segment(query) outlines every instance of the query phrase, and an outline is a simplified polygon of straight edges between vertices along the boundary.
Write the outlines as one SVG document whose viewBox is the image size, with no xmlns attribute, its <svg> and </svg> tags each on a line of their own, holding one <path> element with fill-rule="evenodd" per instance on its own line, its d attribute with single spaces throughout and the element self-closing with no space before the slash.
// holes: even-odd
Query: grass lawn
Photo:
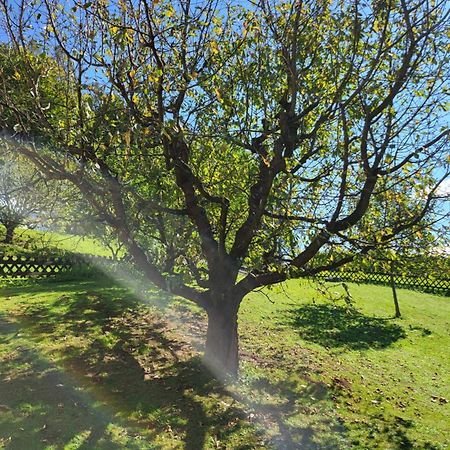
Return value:
<svg viewBox="0 0 450 450">
<path fill-rule="evenodd" d="M 156 291 L 137 296 L 107 278 L 85 281 L 65 279 L 4 282 L 0 292 L 0 448 L 13 449 L 241 449 L 270 448 L 289 449 L 447 449 L 450 445 L 446 431 L 450 422 L 449 386 L 450 300 L 446 298 L 399 289 L 399 297 L 403 318 L 394 320 L 390 290 L 384 287 L 349 285 L 356 309 L 349 309 L 344 302 L 325 300 L 309 282 L 292 281 L 281 287 L 250 295 L 243 303 L 239 319 L 241 339 L 242 372 L 240 385 L 223 388 L 202 370 L 199 356 L 205 325 L 203 314 L 179 301 L 171 301 Z M 342 288 L 337 285 L 330 290 L 342 293 Z M 171 304 L 164 309 L 157 304 Z"/>
</svg>

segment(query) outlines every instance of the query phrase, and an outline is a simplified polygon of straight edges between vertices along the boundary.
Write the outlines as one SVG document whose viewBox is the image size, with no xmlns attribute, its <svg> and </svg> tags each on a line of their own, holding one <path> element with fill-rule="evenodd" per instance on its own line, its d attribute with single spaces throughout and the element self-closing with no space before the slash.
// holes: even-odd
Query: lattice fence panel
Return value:
<svg viewBox="0 0 450 450">
<path fill-rule="evenodd" d="M 429 276 L 415 275 L 411 274 L 409 275 L 395 275 L 394 280 L 397 287 L 402 287 L 423 290 L 433 292 L 443 293 L 450 296 L 450 278 L 438 278 Z M 359 283 L 371 283 L 375 284 L 388 285 L 392 282 L 389 274 L 376 272 L 369 273 L 358 271 L 327 271 L 319 274 L 318 277 L 330 281 L 345 281 Z"/>
<path fill-rule="evenodd" d="M 0 256 L 0 276 L 15 277 L 44 276 L 51 276 L 68 270 L 73 266 L 73 262 L 63 258 L 46 258 L 48 259 L 19 256 Z"/>
</svg>

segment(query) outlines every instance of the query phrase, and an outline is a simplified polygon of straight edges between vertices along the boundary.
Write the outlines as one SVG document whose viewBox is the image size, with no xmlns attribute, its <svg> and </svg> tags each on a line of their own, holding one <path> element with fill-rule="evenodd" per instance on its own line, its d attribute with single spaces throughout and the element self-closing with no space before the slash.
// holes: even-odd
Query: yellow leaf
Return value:
<svg viewBox="0 0 450 450">
<path fill-rule="evenodd" d="M 127 40 L 129 43 L 133 43 L 134 40 L 133 35 L 134 34 L 133 30 L 129 30 L 129 29 L 125 32 L 125 36 Z"/>
<path fill-rule="evenodd" d="M 174 9 L 170 4 L 166 12 L 166 16 L 169 18 L 171 18 L 174 14 L 175 13 Z"/>
<path fill-rule="evenodd" d="M 373 26 L 373 30 L 376 32 L 378 32 L 380 28 L 379 26 L 379 22 L 376 20 L 375 19 Z"/>
<path fill-rule="evenodd" d="M 19 72 L 17 71 L 15 71 L 14 76 L 14 77 L 16 80 L 20 80 L 21 78 L 21 76 Z"/>
<path fill-rule="evenodd" d="M 218 54 L 219 52 L 218 45 L 216 41 L 212 41 L 210 44 L 212 52 L 215 54 Z"/>
</svg>

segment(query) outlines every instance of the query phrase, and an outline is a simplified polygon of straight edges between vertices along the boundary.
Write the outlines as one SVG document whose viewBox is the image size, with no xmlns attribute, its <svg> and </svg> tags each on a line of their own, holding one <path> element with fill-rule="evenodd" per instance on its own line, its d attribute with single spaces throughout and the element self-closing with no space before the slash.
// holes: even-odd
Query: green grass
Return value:
<svg viewBox="0 0 450 450">
<path fill-rule="evenodd" d="M 7 245 L 0 241 L 0 251 L 12 253 L 22 253 L 26 254 L 35 251 L 46 251 L 59 250 L 85 254 L 90 254 L 98 256 L 104 256 L 111 257 L 111 251 L 99 240 L 93 238 L 60 233 L 53 231 L 44 231 L 28 229 L 22 229 L 18 228 L 15 232 L 13 245 Z M 0 229 L 0 236 L 4 234 L 4 229 Z"/>
<path fill-rule="evenodd" d="M 250 424 L 243 420 L 244 414 L 231 396 L 202 369 L 197 356 L 156 314 L 154 307 L 142 305 L 128 292 L 106 279 L 102 281 L 57 283 L 47 280 L 32 284 L 14 283 L 4 287 L 1 298 L 0 359 L 0 444 L 9 449 L 56 449 L 65 448 L 114 449 L 181 448 L 181 443 L 186 449 L 217 448 L 217 443 L 224 440 L 233 448 L 258 448 L 259 438 Z"/>
<path fill-rule="evenodd" d="M 325 301 L 318 296 L 313 286 L 290 281 L 285 290 L 277 289 L 269 294 L 270 302 L 261 295 L 253 294 L 245 304 L 241 313 L 241 328 L 245 330 L 244 349 L 269 359 L 279 357 L 280 363 L 263 372 L 262 378 L 270 380 L 265 390 L 275 390 L 287 405 L 291 399 L 291 405 L 284 416 L 293 424 L 293 436 L 302 439 L 295 429 L 309 422 L 301 410 L 304 405 L 303 398 L 314 397 L 313 411 L 306 409 L 306 416 L 312 416 L 312 421 L 327 421 L 341 431 L 341 437 L 346 443 L 339 442 L 339 432 L 335 433 L 335 448 L 372 448 L 393 449 L 432 448 L 447 449 L 450 444 L 447 433 L 450 420 L 449 400 L 450 362 L 447 351 L 450 347 L 450 301 L 446 298 L 405 290 L 398 290 L 403 319 L 393 319 L 394 309 L 391 291 L 386 287 L 359 285 L 349 285 L 356 309 L 349 309 L 345 303 Z M 319 395 L 309 395 L 311 387 L 310 379 L 322 387 Z M 339 297 L 345 291 L 338 285 L 332 288 Z M 326 430 L 330 431 L 330 425 L 325 425 Z"/>
<path fill-rule="evenodd" d="M 204 316 L 178 300 L 164 311 L 153 306 L 169 299 L 158 292 L 148 292 L 145 303 L 110 280 L 55 280 L 5 282 L 0 292 L 0 448 L 13 449 L 148 449 L 216 449 L 290 448 L 316 449 L 446 449 L 450 444 L 446 432 L 450 417 L 448 400 L 450 363 L 446 356 L 449 346 L 450 302 L 445 298 L 399 289 L 403 319 L 393 319 L 393 306 L 389 288 L 349 285 L 356 309 L 350 308 L 342 301 L 332 302 L 321 297 L 313 285 L 292 281 L 279 288 L 251 295 L 244 301 L 239 318 L 242 360 L 241 384 L 224 389 L 202 369 L 198 354 L 183 336 L 190 334 L 195 343 L 201 342 L 204 329 Z M 183 322 L 175 323 L 161 319 L 181 317 Z M 336 285 L 330 288 L 341 295 L 342 288 Z"/>
</svg>

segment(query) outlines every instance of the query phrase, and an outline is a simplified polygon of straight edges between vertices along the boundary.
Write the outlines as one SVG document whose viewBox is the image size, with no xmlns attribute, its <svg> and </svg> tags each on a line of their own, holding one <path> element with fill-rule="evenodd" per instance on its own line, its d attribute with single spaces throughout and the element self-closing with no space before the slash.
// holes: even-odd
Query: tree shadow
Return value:
<svg viewBox="0 0 450 450">
<path fill-rule="evenodd" d="M 2 404 L 0 410 L 0 446 L 9 450 L 41 449 L 55 443 L 60 446 L 80 444 L 76 448 L 92 448 L 91 444 L 95 444 L 95 448 L 107 450 L 120 450 L 126 442 L 126 447 L 132 449 L 141 448 L 134 442 L 134 436 L 127 433 L 120 419 L 114 418 L 108 409 L 96 404 L 88 392 L 82 389 L 63 371 L 31 347 L 21 336 L 23 329 L 8 320 L 4 315 L 0 315 L 0 345 L 7 346 L 9 351 L 0 358 L 1 375 L 0 386 L 0 398 Z M 122 436 L 118 443 L 111 434 L 111 425 L 121 430 Z"/>
<path fill-rule="evenodd" d="M 326 347 L 344 347 L 356 350 L 361 350 L 371 348 L 382 349 L 407 336 L 402 327 L 389 319 L 367 316 L 353 308 L 330 304 L 308 304 L 287 310 L 285 321 L 298 330 L 303 339 L 314 342 Z"/>
<path fill-rule="evenodd" d="M 442 447 L 438 444 L 427 441 L 423 443 L 418 443 L 410 439 L 409 434 L 409 430 L 414 427 L 414 423 L 412 420 L 403 418 L 398 416 L 392 416 L 389 420 L 382 414 L 377 414 L 370 417 L 370 422 L 366 424 L 366 429 L 369 439 L 373 440 L 377 448 L 381 448 L 381 445 L 385 446 L 376 440 L 382 435 L 388 443 L 389 441 L 389 448 L 392 448 L 396 450 L 437 450 Z M 354 442 L 356 448 L 360 443 L 358 442 Z"/>
<path fill-rule="evenodd" d="M 263 424 L 267 420 L 271 427 L 276 426 L 277 432 L 270 441 L 276 449 L 283 450 L 337 450 L 343 448 L 347 429 L 340 421 L 325 412 L 331 407 L 330 398 L 330 392 L 326 384 L 321 381 L 315 381 L 306 376 L 298 379 L 275 379 L 271 377 L 256 378 L 251 384 L 251 388 L 258 400 L 252 405 Z M 276 399 L 275 403 L 271 401 L 265 401 L 264 398 Z"/>
<path fill-rule="evenodd" d="M 245 419 L 246 415 L 232 397 L 203 367 L 195 352 L 186 341 L 176 338 L 169 325 L 124 289 L 109 285 L 101 287 L 83 284 L 81 291 L 68 292 L 49 303 L 35 302 L 24 308 L 20 320 L 20 329 L 36 343 L 52 340 L 58 348 L 58 365 L 71 379 L 77 390 L 88 394 L 95 402 L 110 411 L 110 416 L 91 426 L 91 432 L 81 448 L 103 448 L 100 444 L 112 419 L 126 421 L 124 428 L 145 438 L 153 446 L 140 448 L 183 448 L 187 450 L 198 450 L 210 445 L 210 440 L 234 439 L 236 443 L 246 441 L 255 443 L 259 439 L 255 430 Z M 9 386 L 8 406 L 15 412 L 16 406 L 13 393 L 30 386 L 44 397 L 30 397 L 36 404 L 43 405 L 48 423 L 56 424 L 71 420 L 66 415 L 55 416 L 59 411 L 45 385 L 55 386 L 55 380 L 40 376 L 39 365 L 30 367 L 29 376 L 25 379 L 12 375 Z M 24 429 L 35 428 L 25 417 L 17 426 Z M 75 422 L 73 428 L 83 430 L 87 424 Z M 40 436 L 26 435 L 31 442 Z M 11 445 L 7 448 L 30 448 L 19 445 Z M 25 294 L 26 286 L 19 286 L 18 290 Z M 59 444 L 61 438 L 49 437 Z M 61 439 L 67 440 L 70 436 L 62 434 Z M 10 332 L 7 325 L 4 329 L 5 334 Z M 17 357 L 24 357 L 21 349 Z M 23 437 L 17 441 L 23 444 Z"/>
</svg>

